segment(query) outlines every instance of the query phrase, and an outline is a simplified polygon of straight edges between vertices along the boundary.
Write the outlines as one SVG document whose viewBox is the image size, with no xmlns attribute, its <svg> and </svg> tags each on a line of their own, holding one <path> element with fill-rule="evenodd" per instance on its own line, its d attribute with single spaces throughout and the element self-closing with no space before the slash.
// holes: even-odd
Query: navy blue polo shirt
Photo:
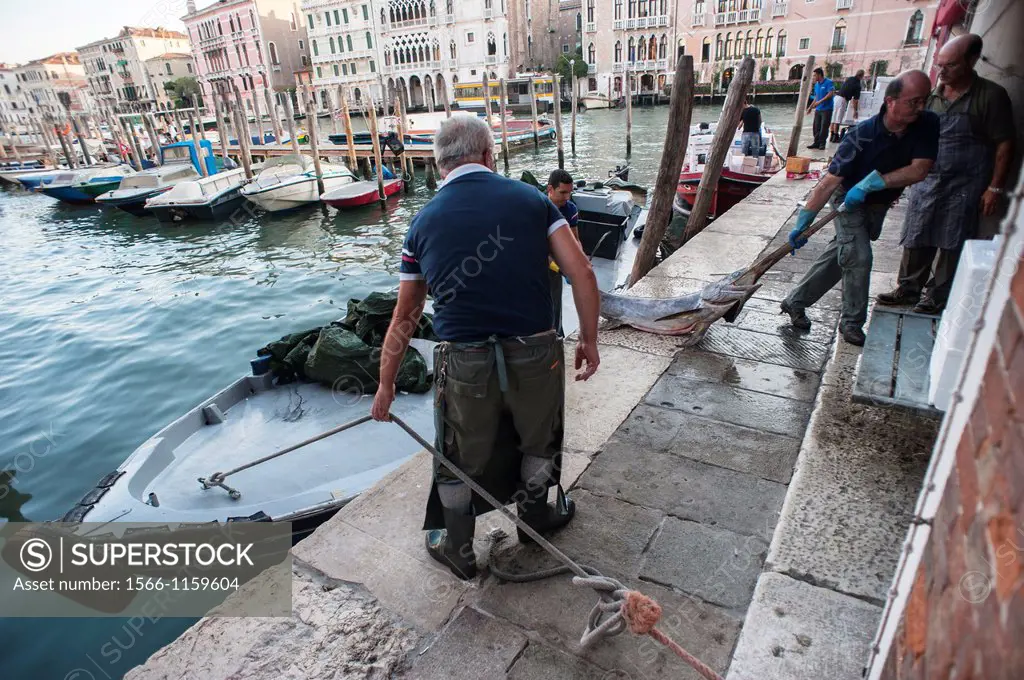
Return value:
<svg viewBox="0 0 1024 680">
<path fill-rule="evenodd" d="M 875 169 L 883 175 L 908 165 L 915 159 L 935 160 L 938 148 L 939 118 L 935 113 L 926 110 L 921 112 L 918 118 L 899 136 L 887 130 L 883 122 L 884 114 L 878 114 L 862 122 L 850 129 L 837 149 L 828 167 L 829 173 L 843 178 L 842 185 L 847 191 Z M 868 194 L 866 203 L 889 203 L 900 197 L 903 188 L 888 189 Z"/>
<path fill-rule="evenodd" d="M 467 164 L 450 173 L 436 195 L 413 219 L 403 245 L 400 280 L 425 280 L 434 299 L 434 329 L 440 340 L 470 342 L 485 340 L 492 335 L 505 338 L 530 335 L 553 329 L 553 311 L 548 273 L 549 235 L 568 224 L 557 207 L 542 193 L 525 183 L 503 177 L 478 164 Z"/>
<path fill-rule="evenodd" d="M 569 226 L 573 228 L 578 227 L 579 217 L 579 210 L 575 203 L 570 198 L 565 205 L 560 207 L 559 210 L 562 215 L 566 220 Z"/>
</svg>

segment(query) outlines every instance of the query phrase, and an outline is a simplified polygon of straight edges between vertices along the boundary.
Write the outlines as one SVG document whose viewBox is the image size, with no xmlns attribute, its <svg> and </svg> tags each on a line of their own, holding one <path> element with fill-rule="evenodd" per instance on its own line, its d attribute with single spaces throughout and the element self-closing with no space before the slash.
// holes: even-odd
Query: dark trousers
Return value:
<svg viewBox="0 0 1024 680">
<path fill-rule="evenodd" d="M 563 279 L 561 274 L 548 270 L 550 291 L 552 299 L 553 311 L 553 328 L 557 331 L 559 336 L 563 336 L 562 321 Z"/>
<path fill-rule="evenodd" d="M 814 144 L 819 147 L 824 148 L 826 144 L 828 137 L 832 114 L 832 110 L 822 111 L 816 110 L 814 114 L 813 126 Z"/>
<path fill-rule="evenodd" d="M 912 294 L 920 294 L 924 291 L 924 297 L 941 306 L 946 305 L 958 264 L 962 248 L 947 250 L 932 247 L 908 248 L 904 247 L 899 273 L 898 284 L 901 291 Z"/>
</svg>

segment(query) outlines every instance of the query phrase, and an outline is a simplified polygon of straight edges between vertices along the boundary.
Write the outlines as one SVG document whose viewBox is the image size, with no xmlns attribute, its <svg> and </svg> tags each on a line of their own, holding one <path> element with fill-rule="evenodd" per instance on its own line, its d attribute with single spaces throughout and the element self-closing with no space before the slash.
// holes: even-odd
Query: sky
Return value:
<svg viewBox="0 0 1024 680">
<path fill-rule="evenodd" d="M 0 62 L 23 63 L 64 51 L 73 51 L 78 47 L 106 37 L 114 37 L 125 25 L 154 28 L 158 26 L 185 32 L 180 17 L 186 14 L 186 0 L 0 0 L 0 24 L 3 28 L 4 37 L 0 42 Z M 212 0 L 196 0 L 199 8 L 212 4 Z"/>
</svg>

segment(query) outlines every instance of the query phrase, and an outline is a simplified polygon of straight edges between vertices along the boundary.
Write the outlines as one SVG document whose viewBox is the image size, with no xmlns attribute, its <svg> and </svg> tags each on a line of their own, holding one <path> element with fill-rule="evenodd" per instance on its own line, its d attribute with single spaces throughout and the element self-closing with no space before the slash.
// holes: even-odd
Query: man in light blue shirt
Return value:
<svg viewBox="0 0 1024 680">
<path fill-rule="evenodd" d="M 823 69 L 819 67 L 813 70 L 813 87 L 812 100 L 807 109 L 807 115 L 814 111 L 813 128 L 814 141 L 806 148 L 825 150 L 827 138 L 830 127 L 833 108 L 834 84 L 830 79 L 826 78 Z"/>
</svg>

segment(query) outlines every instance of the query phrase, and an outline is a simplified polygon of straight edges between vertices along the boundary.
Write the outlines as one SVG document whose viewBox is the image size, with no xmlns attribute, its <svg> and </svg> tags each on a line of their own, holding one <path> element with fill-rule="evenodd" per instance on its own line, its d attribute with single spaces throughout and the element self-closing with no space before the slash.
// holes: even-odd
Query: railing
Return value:
<svg viewBox="0 0 1024 680">
<path fill-rule="evenodd" d="M 485 65 L 495 65 L 498 63 L 498 59 L 496 55 L 485 55 Z"/>
<path fill-rule="evenodd" d="M 614 20 L 613 23 L 613 30 L 622 30 L 624 26 L 624 21 L 620 19 L 618 20 Z"/>
<path fill-rule="evenodd" d="M 900 43 L 904 47 L 914 47 L 922 45 L 922 39 L 919 37 L 915 38 L 909 38 L 905 39 Z"/>
<path fill-rule="evenodd" d="M 667 27 L 669 24 L 669 19 L 667 15 L 657 17 L 657 25 L 660 27 Z"/>
<path fill-rule="evenodd" d="M 657 62 L 657 70 L 667 70 L 668 66 L 668 59 L 659 59 Z"/>
<path fill-rule="evenodd" d="M 441 66 L 446 69 L 456 68 L 458 64 L 457 65 L 457 60 L 450 59 L 446 59 L 441 61 Z"/>
<path fill-rule="evenodd" d="M 772 17 L 783 17 L 787 15 L 788 11 L 788 2 L 774 2 L 772 6 Z"/>
<path fill-rule="evenodd" d="M 596 32 L 596 22 L 587 22 L 586 25 L 585 29 L 587 33 L 592 33 Z"/>
<path fill-rule="evenodd" d="M 447 14 L 444 18 L 444 23 L 447 24 L 454 24 L 455 22 L 455 15 L 453 14 Z"/>
<path fill-rule="evenodd" d="M 403 21 L 390 22 L 390 29 L 399 29 L 413 27 L 428 26 L 428 19 L 424 17 L 417 19 L 411 19 Z"/>
<path fill-rule="evenodd" d="M 432 16 L 428 17 L 428 26 L 433 27 L 437 27 L 438 25 L 438 17 L 436 16 Z"/>
<path fill-rule="evenodd" d="M 738 21 L 740 23 L 753 22 L 759 20 L 760 9 L 749 9 L 747 10 L 743 10 L 739 12 Z"/>
<path fill-rule="evenodd" d="M 853 5 L 853 0 L 836 0 L 836 10 L 848 10 L 852 9 Z"/>
<path fill-rule="evenodd" d="M 441 68 L 441 61 L 415 61 L 410 62 L 395 64 L 389 67 L 384 68 L 384 73 L 392 72 L 396 72 L 414 70 L 433 70 Z"/>
<path fill-rule="evenodd" d="M 624 69 L 624 65 L 621 63 L 616 63 L 614 64 L 613 65 L 613 73 L 622 73 Z"/>
<path fill-rule="evenodd" d="M 485 20 L 489 20 L 493 19 L 493 9 L 489 8 L 485 8 L 483 14 L 484 14 L 484 18 Z"/>
<path fill-rule="evenodd" d="M 588 75 L 595 75 L 597 72 L 597 68 L 596 64 L 588 64 Z"/>
<path fill-rule="evenodd" d="M 693 13 L 691 16 L 691 26 L 707 26 L 707 16 L 708 16 L 706 12 L 702 12 L 700 13 Z"/>
<path fill-rule="evenodd" d="M 637 28 L 637 18 L 625 19 L 625 29 L 629 30 Z"/>
</svg>

